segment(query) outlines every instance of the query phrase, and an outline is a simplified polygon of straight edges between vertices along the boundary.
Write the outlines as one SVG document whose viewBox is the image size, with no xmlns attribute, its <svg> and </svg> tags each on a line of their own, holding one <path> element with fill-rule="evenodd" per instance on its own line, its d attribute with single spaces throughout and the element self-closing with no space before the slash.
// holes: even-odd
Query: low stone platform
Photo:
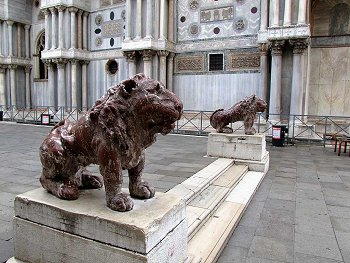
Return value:
<svg viewBox="0 0 350 263">
<path fill-rule="evenodd" d="M 104 195 L 104 191 L 96 190 L 85 191 L 77 201 L 67 201 L 61 200 L 49 194 L 43 189 L 37 189 L 15 197 L 15 216 L 14 220 L 15 242 L 15 258 L 29 263 L 60 262 L 80 263 L 93 262 L 133 262 L 170 262 L 177 263 L 186 261 L 187 235 L 187 229 L 185 209 L 185 204 L 179 197 L 169 194 L 156 193 L 155 197 L 149 200 L 134 200 L 134 208 L 131 212 L 122 213 L 113 211 L 106 207 Z M 16 262 L 13 258 L 8 262 Z"/>
</svg>

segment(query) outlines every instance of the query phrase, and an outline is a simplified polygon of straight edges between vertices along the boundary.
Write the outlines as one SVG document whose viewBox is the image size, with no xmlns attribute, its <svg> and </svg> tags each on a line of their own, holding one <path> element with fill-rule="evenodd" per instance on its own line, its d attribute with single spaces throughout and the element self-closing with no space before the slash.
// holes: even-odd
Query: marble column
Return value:
<svg viewBox="0 0 350 263">
<path fill-rule="evenodd" d="M 142 36 L 142 0 L 137 0 L 136 5 L 136 31 L 135 38 L 136 40 L 140 40 Z"/>
<path fill-rule="evenodd" d="M 54 66 L 52 62 L 51 61 L 47 61 L 46 64 L 47 64 L 48 74 L 48 85 L 49 99 L 48 106 L 53 107 L 57 106 L 56 105 L 55 101 L 55 90 L 54 73 Z"/>
<path fill-rule="evenodd" d="M 16 73 L 17 65 L 9 65 L 10 73 L 10 92 L 11 102 L 11 106 L 15 106 L 13 107 L 19 106 L 17 105 L 16 90 L 17 90 L 16 86 L 17 81 L 16 80 Z"/>
<path fill-rule="evenodd" d="M 167 89 L 171 91 L 173 91 L 173 76 L 174 58 L 175 54 L 174 53 L 170 53 L 168 56 L 167 67 Z"/>
<path fill-rule="evenodd" d="M 131 40 L 131 32 L 132 22 L 131 15 L 132 13 L 131 0 L 126 0 L 126 22 L 125 37 L 125 41 L 127 41 Z"/>
<path fill-rule="evenodd" d="M 302 60 L 302 56 L 305 50 L 308 46 L 306 40 L 302 39 L 298 39 L 294 40 L 288 40 L 293 47 L 293 64 L 292 87 L 291 93 L 290 114 L 293 115 L 302 115 L 303 111 L 303 104 L 302 106 L 303 98 L 303 80 L 302 67 L 303 69 Z"/>
<path fill-rule="evenodd" d="M 144 50 L 143 49 L 142 54 L 144 65 L 144 74 L 149 77 L 152 77 L 152 60 L 155 53 L 155 51 L 153 50 Z"/>
<path fill-rule="evenodd" d="M 127 52 L 123 52 L 124 57 L 127 59 L 128 63 L 129 77 L 131 77 L 135 75 L 136 73 L 136 60 L 137 52 L 135 51 L 125 51 Z"/>
<path fill-rule="evenodd" d="M 66 8 L 65 6 L 58 6 L 58 11 L 59 25 L 58 29 L 59 33 L 59 43 L 58 48 L 60 49 L 64 49 L 65 45 L 65 41 L 64 24 L 64 12 Z"/>
<path fill-rule="evenodd" d="M 280 0 L 273 0 L 273 17 L 272 26 L 274 27 L 278 27 L 279 25 L 279 21 L 280 17 L 279 13 L 280 5 Z"/>
<path fill-rule="evenodd" d="M 43 11 L 45 15 L 45 50 L 49 50 L 50 48 L 50 38 L 51 40 L 50 34 L 49 17 L 50 12 L 49 11 L 48 9 L 44 9 Z"/>
<path fill-rule="evenodd" d="M 284 18 L 283 23 L 284 26 L 290 26 L 292 22 L 292 16 L 291 18 L 292 12 L 292 0 L 285 0 Z"/>
<path fill-rule="evenodd" d="M 21 29 L 22 25 L 19 23 L 17 23 L 17 57 L 20 58 L 22 57 L 22 44 L 23 40 L 22 38 Z"/>
<path fill-rule="evenodd" d="M 78 103 L 78 99 L 77 74 L 77 65 L 78 61 L 76 60 L 71 60 L 71 96 L 72 106 L 72 110 L 74 110 L 79 106 Z"/>
<path fill-rule="evenodd" d="M 3 23 L 4 25 L 3 21 L 0 20 L 0 57 L 3 57 L 3 45 L 5 38 L 4 40 L 3 29 Z"/>
<path fill-rule="evenodd" d="M 65 107 L 67 106 L 66 99 L 66 75 L 65 71 L 67 60 L 63 59 L 59 59 L 55 61 L 57 64 L 57 79 L 58 85 L 57 89 L 58 101 L 58 107 Z"/>
<path fill-rule="evenodd" d="M 15 22 L 7 20 L 9 21 L 6 21 L 8 26 L 8 55 L 9 57 L 13 57 L 13 25 L 14 23 Z"/>
<path fill-rule="evenodd" d="M 83 61 L 81 62 L 82 64 L 82 108 L 83 110 L 87 110 L 88 108 L 88 79 L 87 68 L 90 61 Z"/>
<path fill-rule="evenodd" d="M 260 31 L 266 31 L 268 26 L 268 17 L 269 19 L 268 12 L 268 0 L 261 0 L 261 13 L 260 11 L 261 16 Z"/>
<path fill-rule="evenodd" d="M 72 49 L 76 49 L 77 47 L 77 31 L 76 18 L 76 14 L 78 10 L 78 9 L 74 7 L 70 7 L 69 10 L 71 14 L 71 43 L 70 48 Z"/>
<path fill-rule="evenodd" d="M 25 95 L 26 101 L 26 108 L 29 109 L 31 108 L 31 82 L 30 75 L 32 67 L 30 66 L 26 66 L 25 69 L 25 91 L 26 97 Z"/>
<path fill-rule="evenodd" d="M 153 0 L 147 0 L 147 13 L 146 22 L 147 20 L 146 29 L 146 37 L 147 39 L 151 39 L 153 38 L 152 34 L 153 24 L 154 19 L 153 16 Z"/>
<path fill-rule="evenodd" d="M 5 93 L 6 87 L 6 69 L 5 65 L 0 65 L 0 105 L 3 106 L 7 105 L 6 100 L 6 91 Z"/>
<path fill-rule="evenodd" d="M 167 34 L 167 38 L 170 42 L 174 42 L 174 8 L 175 8 L 174 4 L 174 0 L 168 0 L 168 20 L 167 24 L 168 24 Z"/>
<path fill-rule="evenodd" d="M 262 91 L 262 98 L 266 101 L 268 101 L 268 56 L 269 44 L 267 43 L 263 43 L 259 45 L 260 55 L 260 87 Z"/>
<path fill-rule="evenodd" d="M 307 10 L 308 0 L 299 0 L 299 4 L 298 17 L 298 24 L 306 24 Z"/>
<path fill-rule="evenodd" d="M 57 15 L 56 8 L 54 7 L 50 8 L 49 9 L 51 13 L 52 20 L 51 29 L 52 36 L 51 49 L 53 50 L 57 48 Z"/>
<path fill-rule="evenodd" d="M 169 52 L 165 50 L 160 50 L 162 51 L 158 51 L 158 52 L 160 63 L 159 69 L 160 73 L 159 79 L 161 83 L 163 83 L 166 87 L 167 85 L 166 81 L 167 79 L 167 75 L 166 73 L 167 67 L 166 63 Z"/>
<path fill-rule="evenodd" d="M 84 12 L 83 15 L 83 37 L 82 35 L 83 39 L 83 49 L 86 50 L 88 49 L 88 18 L 89 14 L 88 12 Z"/>
<path fill-rule="evenodd" d="M 82 49 L 82 45 L 83 41 L 82 36 L 82 17 L 83 11 L 81 10 L 80 9 L 77 13 L 77 22 L 78 20 L 77 27 L 77 35 L 78 49 Z"/>
<path fill-rule="evenodd" d="M 25 30 L 25 57 L 26 59 L 30 59 L 30 27 L 32 26 L 28 25 L 26 25 L 24 26 Z"/>
<path fill-rule="evenodd" d="M 167 0 L 160 0 L 160 39 L 162 40 L 166 40 L 167 38 L 168 20 L 168 19 Z"/>
<path fill-rule="evenodd" d="M 281 105 L 281 100 L 282 78 L 282 52 L 284 41 L 274 41 L 272 44 L 272 54 L 271 77 L 270 97 L 269 114 L 281 114 L 282 110 Z M 270 115 L 270 121 L 280 121 L 280 116 L 278 115 Z"/>
</svg>

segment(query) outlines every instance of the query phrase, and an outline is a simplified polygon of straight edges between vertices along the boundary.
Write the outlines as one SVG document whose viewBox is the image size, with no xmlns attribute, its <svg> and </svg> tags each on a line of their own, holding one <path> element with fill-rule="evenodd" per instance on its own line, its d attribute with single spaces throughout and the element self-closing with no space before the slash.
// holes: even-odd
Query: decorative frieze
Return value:
<svg viewBox="0 0 350 263">
<path fill-rule="evenodd" d="M 232 71 L 237 70 L 243 70 L 256 69 L 260 68 L 260 54 L 258 53 L 250 53 L 244 52 L 242 53 L 232 52 L 228 54 L 227 69 Z"/>
<path fill-rule="evenodd" d="M 175 57 L 175 71 L 176 73 L 187 72 L 201 72 L 205 70 L 205 59 L 204 55 L 197 55 L 193 56 L 179 56 Z"/>
</svg>

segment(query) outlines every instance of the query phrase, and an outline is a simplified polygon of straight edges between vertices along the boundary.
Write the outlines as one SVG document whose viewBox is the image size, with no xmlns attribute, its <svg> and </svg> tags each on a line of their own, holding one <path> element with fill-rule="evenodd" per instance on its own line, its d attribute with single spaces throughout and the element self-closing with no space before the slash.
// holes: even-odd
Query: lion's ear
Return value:
<svg viewBox="0 0 350 263">
<path fill-rule="evenodd" d="M 137 85 L 137 83 L 132 79 L 128 79 L 130 80 L 126 80 L 121 83 L 122 84 L 121 88 L 122 92 L 123 95 L 128 96 L 130 95 L 132 91 Z"/>
</svg>

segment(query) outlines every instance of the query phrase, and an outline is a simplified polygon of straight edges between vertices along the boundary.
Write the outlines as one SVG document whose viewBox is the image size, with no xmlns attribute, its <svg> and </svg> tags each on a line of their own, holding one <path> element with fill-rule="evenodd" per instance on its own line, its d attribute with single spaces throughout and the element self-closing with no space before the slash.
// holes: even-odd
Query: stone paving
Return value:
<svg viewBox="0 0 350 263">
<path fill-rule="evenodd" d="M 270 169 L 232 236 L 218 261 L 220 263 L 271 263 L 284 262 L 307 263 L 331 263 L 350 262 L 350 159 L 347 154 L 339 157 L 329 148 L 315 146 L 311 147 L 300 147 L 270 148 Z"/>
<path fill-rule="evenodd" d="M 257 263 L 295 262 L 300 263 L 329 263 L 350 262 L 350 158 L 344 155 L 339 157 L 335 155 L 331 148 L 313 146 L 304 147 L 270 148 L 270 169 L 225 249 L 217 262 L 222 263 Z M 39 187 L 38 178 L 40 174 L 40 165 L 38 157 L 38 147 L 49 128 L 0 123 L 0 263 L 13 255 L 12 227 L 11 222 L 13 215 L 13 199 L 17 194 Z M 182 136 L 159 136 L 158 142 L 149 149 L 144 177 L 153 183 L 159 191 L 166 191 L 187 178 L 214 160 L 203 156 L 206 150 L 206 138 Z M 98 171 L 96 167 L 91 167 L 94 172 Z"/>
<path fill-rule="evenodd" d="M 13 255 L 13 236 L 11 220 L 14 214 L 13 209 L 13 200 L 16 195 L 36 188 L 40 186 L 39 180 L 41 169 L 38 153 L 38 150 L 44 136 L 50 131 L 50 127 L 24 125 L 4 123 L 0 123 L 0 229 L 0 262 L 3 262 Z M 165 192 L 194 174 L 215 160 L 214 158 L 207 158 L 203 157 L 206 153 L 206 138 L 201 137 L 170 135 L 165 137 L 160 135 L 157 142 L 147 150 L 145 172 L 143 177 L 154 185 L 157 191 Z M 98 166 L 91 166 L 90 169 L 93 173 L 98 173 Z M 127 177 L 125 177 L 124 186 L 127 186 Z"/>
</svg>

